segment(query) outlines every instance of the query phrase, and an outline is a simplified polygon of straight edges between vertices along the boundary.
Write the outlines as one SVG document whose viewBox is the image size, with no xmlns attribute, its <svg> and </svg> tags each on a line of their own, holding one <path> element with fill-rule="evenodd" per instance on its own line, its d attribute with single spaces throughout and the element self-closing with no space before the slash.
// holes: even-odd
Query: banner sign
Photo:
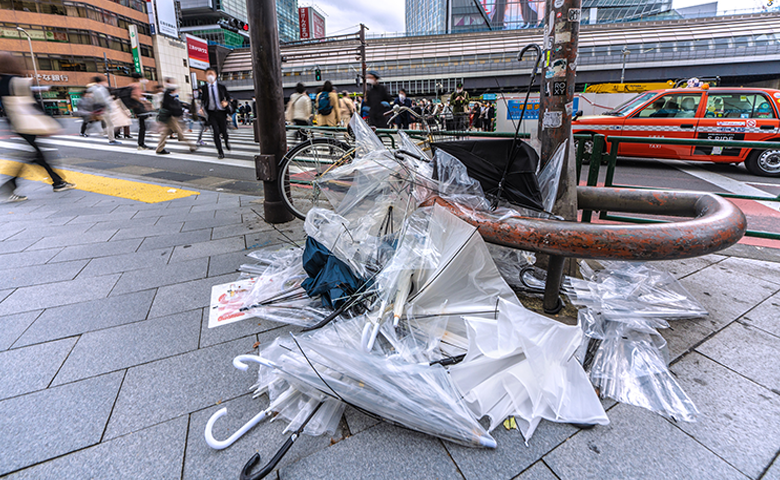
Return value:
<svg viewBox="0 0 780 480">
<path fill-rule="evenodd" d="M 158 33 L 167 36 L 178 39 L 179 37 L 175 5 L 173 0 L 155 0 L 156 6 L 156 10 Z"/>
<path fill-rule="evenodd" d="M 128 28 L 130 38 L 131 48 L 133 58 L 134 70 L 136 73 L 143 74 L 141 59 L 139 50 L 139 46 L 137 29 L 136 25 L 129 25 Z"/>
<path fill-rule="evenodd" d="M 204 70 L 208 69 L 210 64 L 208 50 L 208 43 L 206 40 L 187 34 L 186 39 L 190 67 Z"/>
<path fill-rule="evenodd" d="M 146 4 L 147 10 L 150 29 L 150 35 L 157 35 L 156 24 L 157 26 L 155 11 L 155 6 L 153 0 L 146 0 Z"/>
<path fill-rule="evenodd" d="M 519 120 L 521 111 L 523 110 L 523 100 L 508 100 L 507 120 Z M 528 104 L 528 108 L 523 117 L 523 120 L 539 120 L 539 115 L 540 103 L 538 98 L 536 99 L 529 99 Z M 573 101 L 573 112 L 578 112 L 579 98 L 575 97 Z"/>
<path fill-rule="evenodd" d="M 299 31 L 301 40 L 310 39 L 309 12 L 310 8 L 308 7 L 299 7 L 298 10 L 299 20 L 299 24 L 300 28 Z"/>
</svg>

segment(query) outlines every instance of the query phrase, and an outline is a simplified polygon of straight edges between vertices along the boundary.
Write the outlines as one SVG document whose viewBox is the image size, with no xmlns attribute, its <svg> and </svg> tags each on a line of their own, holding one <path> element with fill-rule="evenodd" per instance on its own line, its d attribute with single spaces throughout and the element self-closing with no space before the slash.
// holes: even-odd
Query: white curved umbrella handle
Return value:
<svg viewBox="0 0 780 480">
<path fill-rule="evenodd" d="M 266 410 L 259 413 L 226 440 L 222 441 L 217 440 L 213 437 L 212 430 L 215 422 L 227 413 L 227 408 L 223 407 L 210 417 L 206 425 L 204 434 L 206 442 L 212 449 L 220 450 L 230 446 L 248 431 L 267 417 L 270 411 Z"/>
<path fill-rule="evenodd" d="M 376 323 L 367 322 L 365 325 L 362 333 L 361 344 L 362 347 L 365 352 L 369 352 L 372 350 L 379 331 L 380 325 L 378 322 Z"/>
<path fill-rule="evenodd" d="M 233 363 L 234 367 L 240 370 L 245 371 L 248 369 L 248 365 L 243 362 L 252 362 L 257 363 L 261 365 L 273 368 L 276 366 L 271 362 L 262 357 L 255 355 L 250 355 L 246 354 L 244 355 L 240 355 L 234 358 Z"/>
</svg>

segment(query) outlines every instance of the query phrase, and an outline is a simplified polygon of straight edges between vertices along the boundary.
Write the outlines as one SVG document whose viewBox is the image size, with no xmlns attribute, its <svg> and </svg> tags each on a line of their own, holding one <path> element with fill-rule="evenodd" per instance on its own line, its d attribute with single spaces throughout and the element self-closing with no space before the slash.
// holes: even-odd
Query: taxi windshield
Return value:
<svg viewBox="0 0 780 480">
<path fill-rule="evenodd" d="M 624 116 L 631 112 L 636 108 L 658 94 L 656 93 L 650 92 L 640 94 L 610 111 L 603 112 L 602 115 L 619 116 Z"/>
</svg>

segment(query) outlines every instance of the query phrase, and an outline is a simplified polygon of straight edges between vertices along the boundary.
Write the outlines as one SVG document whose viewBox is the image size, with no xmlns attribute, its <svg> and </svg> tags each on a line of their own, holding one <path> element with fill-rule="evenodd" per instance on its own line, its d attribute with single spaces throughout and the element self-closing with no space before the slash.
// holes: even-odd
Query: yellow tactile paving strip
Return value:
<svg viewBox="0 0 780 480">
<path fill-rule="evenodd" d="M 149 203 L 157 203 L 200 194 L 198 192 L 128 180 L 114 178 L 66 170 L 57 169 L 68 182 L 76 184 L 76 189 L 106 195 Z M 52 184 L 50 179 L 43 168 L 39 166 L 13 161 L 0 159 L 0 174 L 7 175 L 16 175 L 20 167 L 23 167 L 18 176 L 28 180 Z"/>
</svg>

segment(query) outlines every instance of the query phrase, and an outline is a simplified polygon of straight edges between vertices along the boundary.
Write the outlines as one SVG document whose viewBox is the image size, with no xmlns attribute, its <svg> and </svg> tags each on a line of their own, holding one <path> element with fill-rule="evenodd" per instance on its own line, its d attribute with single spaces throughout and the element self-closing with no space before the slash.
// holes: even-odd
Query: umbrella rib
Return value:
<svg viewBox="0 0 780 480">
<path fill-rule="evenodd" d="M 468 238 L 458 249 L 454 255 L 450 258 L 446 264 L 442 266 L 434 276 L 411 298 L 407 300 L 407 303 L 410 303 L 414 300 L 428 288 L 444 271 L 458 256 L 465 248 L 471 240 L 478 232 L 478 228 L 474 228 L 473 232 L 471 234 Z"/>
</svg>

